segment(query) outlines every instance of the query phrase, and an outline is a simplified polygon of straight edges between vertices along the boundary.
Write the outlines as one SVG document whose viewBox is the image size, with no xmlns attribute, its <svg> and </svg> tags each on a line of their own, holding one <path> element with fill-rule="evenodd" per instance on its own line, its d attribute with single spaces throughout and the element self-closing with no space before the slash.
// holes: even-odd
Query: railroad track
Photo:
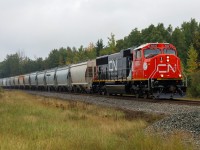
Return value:
<svg viewBox="0 0 200 150">
<path fill-rule="evenodd" d="M 200 101 L 183 100 L 177 99 L 171 100 L 165 99 L 158 100 L 157 98 L 156 100 L 152 99 L 138 99 L 133 96 L 127 95 L 122 96 L 114 95 L 116 96 L 99 95 L 95 94 L 95 95 L 90 94 L 78 93 L 65 93 L 49 92 L 33 91 L 23 90 L 19 90 L 29 94 L 36 95 L 44 97 L 48 98 L 52 98 L 61 99 L 73 102 L 78 102 L 76 101 L 92 104 L 101 106 L 106 107 L 111 107 L 127 111 L 137 111 L 149 113 L 162 114 L 170 115 L 175 114 L 188 112 L 195 111 L 199 111 L 200 109 Z"/>
<path fill-rule="evenodd" d="M 200 100 L 196 100 L 182 99 L 151 99 L 139 98 L 135 98 L 135 96 L 133 95 L 122 95 L 124 96 L 118 95 L 108 95 L 110 96 L 105 95 L 93 94 L 77 93 L 71 93 L 63 92 L 63 94 L 71 94 L 76 95 L 89 96 L 87 95 L 94 97 L 102 97 L 114 99 L 126 100 L 135 101 L 147 102 L 154 103 L 170 103 L 174 104 L 187 105 L 195 105 L 200 106 Z M 55 93 L 57 93 L 56 91 Z"/>
<path fill-rule="evenodd" d="M 124 96 L 118 95 L 109 95 L 111 96 L 106 95 L 92 94 L 80 93 L 76 93 L 60 92 L 49 92 L 43 91 L 46 93 L 64 94 L 67 94 L 81 96 L 87 96 L 96 97 L 112 99 L 124 100 L 135 101 L 145 102 L 152 103 L 165 103 L 170 104 L 185 105 L 189 105 L 200 106 L 200 100 L 195 100 L 183 99 L 185 100 L 181 99 L 149 99 L 139 98 L 135 98 L 135 96 L 133 95 L 122 95 Z M 42 91 L 38 91 L 39 93 Z M 38 92 L 36 91 L 35 91 L 33 92 Z"/>
<path fill-rule="evenodd" d="M 172 104 L 187 105 L 195 105 L 200 106 L 200 99 L 199 101 L 197 100 L 191 100 L 187 99 L 189 100 L 185 99 L 184 100 L 182 99 L 149 99 L 139 98 L 135 98 L 135 96 L 131 95 L 126 95 L 122 96 L 118 95 L 119 96 L 106 96 L 106 98 L 111 98 L 124 100 L 139 101 L 143 102 L 156 103 L 165 103 Z M 96 96 L 100 96 L 102 95 L 98 95 Z"/>
<path fill-rule="evenodd" d="M 92 97 L 101 98 L 114 99 L 123 101 L 124 100 L 132 101 L 145 102 L 151 103 L 166 104 L 164 103 L 169 104 L 186 105 L 199 106 L 200 106 L 200 100 L 196 100 L 182 99 L 151 99 L 137 98 L 136 99 L 134 95 L 122 95 L 124 96 L 118 95 L 104 95 L 94 94 L 78 93 L 61 92 L 57 92 L 53 91 L 49 92 L 45 91 L 32 91 L 36 94 L 37 92 L 40 96 L 41 93 L 46 93 L 47 96 L 49 94 L 47 93 L 62 94 L 68 94 L 76 96 L 90 96 L 92 99 Z M 32 92 L 28 90 L 23 90 L 17 89 L 17 90 L 28 92 Z M 13 90 L 13 89 L 5 89 L 8 90 Z"/>
</svg>

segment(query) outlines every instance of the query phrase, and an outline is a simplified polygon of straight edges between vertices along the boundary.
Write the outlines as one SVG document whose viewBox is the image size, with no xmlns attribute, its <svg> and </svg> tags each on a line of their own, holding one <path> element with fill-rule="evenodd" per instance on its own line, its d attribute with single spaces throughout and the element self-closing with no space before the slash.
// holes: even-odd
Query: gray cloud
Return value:
<svg viewBox="0 0 200 150">
<path fill-rule="evenodd" d="M 192 17 L 199 21 L 200 17 L 199 9 L 200 1 L 198 0 L 183 1 L 179 0 L 155 0 L 151 1 L 147 0 L 0 0 L 0 52 L 1 50 L 0 61 L 1 61 L 9 54 L 19 51 L 24 51 L 27 56 L 31 58 L 38 57 L 47 57 L 48 54 L 52 49 L 69 46 L 74 46 L 78 47 L 81 45 L 87 46 L 91 42 L 96 42 L 99 38 L 103 38 L 105 44 L 106 44 L 107 38 L 111 32 L 115 34 L 117 39 L 122 38 L 130 33 L 132 29 L 137 28 L 141 29 L 147 27 L 151 24 L 156 24 L 160 22 L 164 23 L 165 27 L 172 23 L 172 27 L 180 26 L 183 21 L 189 21 Z"/>
</svg>

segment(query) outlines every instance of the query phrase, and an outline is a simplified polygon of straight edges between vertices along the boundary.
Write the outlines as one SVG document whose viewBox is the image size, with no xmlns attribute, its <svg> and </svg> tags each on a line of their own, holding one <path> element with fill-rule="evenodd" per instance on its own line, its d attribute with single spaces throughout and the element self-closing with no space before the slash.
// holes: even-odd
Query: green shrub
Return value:
<svg viewBox="0 0 200 150">
<path fill-rule="evenodd" d="M 187 93 L 189 97 L 190 96 L 195 98 L 199 98 L 200 96 L 200 76 L 199 78 L 200 74 L 200 71 L 199 71 L 192 73 L 189 80 L 189 84 Z"/>
</svg>

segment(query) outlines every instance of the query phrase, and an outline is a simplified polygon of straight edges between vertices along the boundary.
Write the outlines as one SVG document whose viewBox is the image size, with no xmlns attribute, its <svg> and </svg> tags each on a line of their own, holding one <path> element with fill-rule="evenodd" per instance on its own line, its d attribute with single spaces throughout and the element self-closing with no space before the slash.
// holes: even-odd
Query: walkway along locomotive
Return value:
<svg viewBox="0 0 200 150">
<path fill-rule="evenodd" d="M 62 67 L 59 67 L 23 75 L 0 79 L 0 86 L 7 88 L 14 88 L 38 90 L 45 90 L 52 91 L 50 90 L 61 91 L 78 92 L 97 93 L 110 95 L 115 94 L 121 94 L 119 95 L 128 94 L 135 95 L 136 97 L 153 98 L 171 98 L 184 96 L 187 88 L 187 80 L 182 71 L 180 59 L 178 58 L 176 48 L 172 44 L 166 43 L 147 43 L 134 49 L 132 48 L 126 49 L 114 54 L 99 57 L 94 60 Z"/>
</svg>

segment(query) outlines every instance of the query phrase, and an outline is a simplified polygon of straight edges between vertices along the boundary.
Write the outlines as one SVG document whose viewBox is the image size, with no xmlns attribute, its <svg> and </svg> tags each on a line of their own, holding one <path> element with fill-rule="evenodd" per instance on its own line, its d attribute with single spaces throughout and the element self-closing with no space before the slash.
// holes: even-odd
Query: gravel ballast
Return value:
<svg viewBox="0 0 200 150">
<path fill-rule="evenodd" d="M 161 120 L 156 122 L 150 126 L 145 130 L 148 132 L 154 132 L 166 135 L 170 133 L 181 132 L 185 132 L 192 137 L 186 136 L 182 138 L 187 142 L 188 142 L 192 139 L 194 139 L 195 144 L 197 145 L 197 149 L 200 149 L 200 110 L 198 111 L 188 112 L 186 113 L 174 114 L 165 118 Z"/>
<path fill-rule="evenodd" d="M 162 130 L 169 131 L 169 132 L 173 130 L 184 130 L 194 134 L 194 135 L 199 136 L 200 134 L 200 109 L 199 111 L 189 112 L 187 113 L 175 114 L 165 118 L 153 124 L 152 127 L 157 130 Z"/>
<path fill-rule="evenodd" d="M 27 92 L 31 94 L 44 96 L 47 97 L 51 97 L 60 98 L 65 100 L 76 101 L 85 102 L 97 105 L 106 106 L 110 107 L 119 108 L 132 111 L 141 111 L 149 113 L 156 113 L 169 115 L 183 113 L 200 110 L 200 106 L 188 105 L 182 105 L 165 103 L 161 103 L 147 102 L 135 100 L 124 100 L 112 98 L 102 97 L 87 95 L 66 94 L 58 93 L 42 92 L 28 91 Z"/>
</svg>

